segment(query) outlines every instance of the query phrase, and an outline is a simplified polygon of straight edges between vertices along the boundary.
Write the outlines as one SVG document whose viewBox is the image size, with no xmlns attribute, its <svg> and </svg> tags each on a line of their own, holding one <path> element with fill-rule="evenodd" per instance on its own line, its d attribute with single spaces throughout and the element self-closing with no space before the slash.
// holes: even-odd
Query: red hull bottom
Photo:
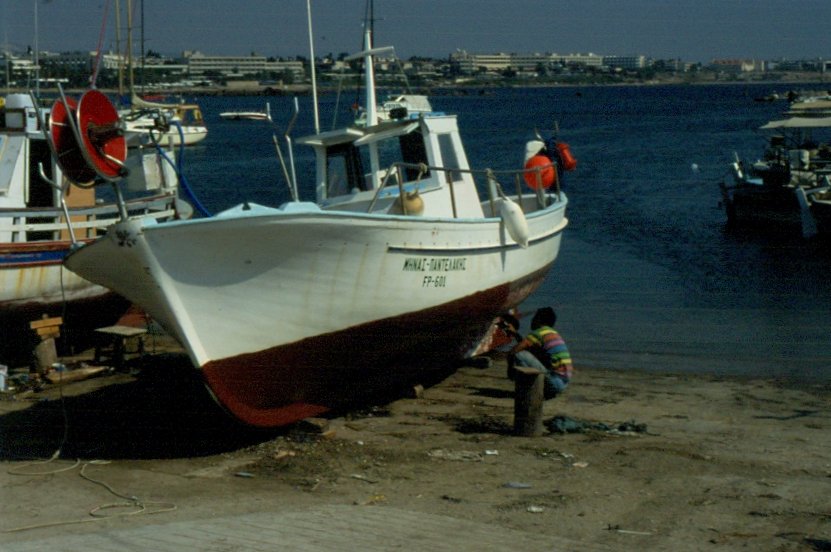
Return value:
<svg viewBox="0 0 831 552">
<path fill-rule="evenodd" d="M 258 427 L 275 427 L 289 424 L 310 416 L 356 404 L 371 397 L 401 389 L 409 383 L 425 383 L 431 376 L 450 373 L 485 334 L 497 316 L 520 303 L 541 283 L 548 271 L 547 267 L 521 282 L 497 287 L 428 310 L 365 324 L 255 353 L 209 362 L 201 368 L 207 385 L 219 403 L 241 422 Z"/>
</svg>

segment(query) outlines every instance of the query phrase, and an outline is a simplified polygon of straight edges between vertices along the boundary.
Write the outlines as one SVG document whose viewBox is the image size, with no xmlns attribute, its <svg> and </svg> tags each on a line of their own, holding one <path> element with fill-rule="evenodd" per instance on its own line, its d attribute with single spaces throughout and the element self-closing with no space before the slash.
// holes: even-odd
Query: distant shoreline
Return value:
<svg viewBox="0 0 831 552">
<path fill-rule="evenodd" d="M 665 86 L 770 86 L 784 91 L 793 86 L 809 86 L 831 93 L 831 83 L 823 80 L 809 79 L 802 75 L 798 77 L 769 80 L 685 80 L 677 78 L 658 79 L 646 82 L 621 82 L 607 83 L 577 82 L 573 83 L 551 82 L 528 82 L 518 83 L 503 81 L 487 83 L 445 83 L 416 87 L 420 92 L 432 95 L 434 91 L 449 90 L 494 90 L 504 88 L 579 88 L 602 87 L 642 87 Z M 290 96 L 311 94 L 311 84 L 289 85 L 252 85 L 241 85 L 206 87 L 187 87 L 146 90 L 143 94 L 173 96 L 178 95 L 201 96 Z M 319 93 L 323 95 L 337 93 L 337 86 L 319 85 Z M 40 88 L 41 92 L 49 95 L 58 94 L 58 88 Z M 87 89 L 71 88 L 64 90 L 67 94 L 82 94 Z M 12 88 L 5 93 L 28 93 L 28 89 Z M 105 94 L 117 94 L 117 90 L 113 88 L 100 88 Z M 391 88 L 381 86 L 380 89 Z"/>
</svg>

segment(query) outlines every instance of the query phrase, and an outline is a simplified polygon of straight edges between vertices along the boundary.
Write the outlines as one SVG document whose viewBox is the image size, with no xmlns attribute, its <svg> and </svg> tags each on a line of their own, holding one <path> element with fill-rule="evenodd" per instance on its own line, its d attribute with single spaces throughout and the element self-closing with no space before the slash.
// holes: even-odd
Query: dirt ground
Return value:
<svg viewBox="0 0 831 552">
<path fill-rule="evenodd" d="M 541 540 L 557 536 L 618 550 L 831 550 L 831 389 L 827 386 L 796 386 L 778 382 L 620 372 L 580 366 L 566 394 L 544 404 L 548 426 L 574 432 L 547 431 L 541 438 L 513 436 L 513 383 L 506 378 L 504 360 L 495 358 L 489 367 L 464 367 L 420 394 L 329 416 L 316 427 L 303 424 L 277 431 L 254 431 L 238 426 L 214 405 L 180 354 L 154 354 L 130 373 L 112 372 L 80 382 L 47 386 L 37 393 L 0 397 L 0 544 L 65 535 L 250 512 L 293 510 L 325 504 L 363 505 L 368 508 L 393 507 L 450 516 L 537 534 Z"/>
</svg>

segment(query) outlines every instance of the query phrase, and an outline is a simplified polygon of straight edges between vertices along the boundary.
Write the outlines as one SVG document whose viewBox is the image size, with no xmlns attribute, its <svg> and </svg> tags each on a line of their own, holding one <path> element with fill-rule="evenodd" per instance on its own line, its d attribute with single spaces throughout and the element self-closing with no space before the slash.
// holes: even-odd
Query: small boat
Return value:
<svg viewBox="0 0 831 552">
<path fill-rule="evenodd" d="M 759 129 L 771 133 L 767 147 L 762 158 L 748 166 L 736 156 L 730 168 L 733 183 L 721 182 L 722 202 L 726 212 L 729 225 L 761 225 L 773 230 L 801 228 L 803 236 L 808 237 L 816 233 L 816 225 L 809 207 L 811 197 L 826 187 L 826 180 L 831 171 L 831 131 L 831 117 L 825 114 L 826 102 L 810 102 L 810 107 L 801 102 L 792 104 L 785 119 L 770 121 Z"/>
<path fill-rule="evenodd" d="M 416 116 L 422 113 L 431 113 L 433 110 L 428 97 L 424 95 L 408 94 L 397 94 L 388 96 L 379 106 L 376 111 L 376 116 L 378 120 L 383 121 L 399 119 Z M 359 107 L 356 111 L 356 115 L 355 124 L 359 126 L 365 126 L 367 121 L 365 109 Z"/>
<path fill-rule="evenodd" d="M 120 113 L 121 118 L 125 126 L 125 134 L 129 146 L 145 145 L 157 143 L 166 147 L 170 145 L 183 145 L 188 146 L 200 143 L 207 137 L 208 131 L 199 106 L 193 103 L 159 103 L 147 101 L 133 95 L 131 108 Z"/>
<path fill-rule="evenodd" d="M 219 114 L 222 119 L 229 120 L 242 120 L 265 121 L 271 120 L 268 112 L 252 111 L 231 111 L 229 112 L 222 112 Z"/>
<path fill-rule="evenodd" d="M 498 316 L 517 306 L 542 283 L 557 258 L 565 227 L 567 199 L 559 187 L 557 160 L 571 158 L 558 166 L 573 169 L 574 161 L 564 144 L 532 139 L 528 148 L 529 169 L 502 172 L 470 168 L 455 115 L 425 112 L 414 118 L 384 119 L 377 115 L 373 81 L 366 79 L 367 126 L 352 126 L 285 141 L 290 149 L 294 143 L 313 149 L 317 168 L 313 178 L 314 201 L 300 200 L 294 165 L 284 170 L 293 200 L 275 208 L 247 202 L 207 218 L 151 224 L 138 220 L 120 220 L 101 238 L 74 251 L 64 262 L 71 271 L 111 288 L 137 304 L 182 344 L 216 401 L 240 421 L 259 428 L 279 426 L 346 406 L 423 378 L 447 373 L 463 359 L 478 352 Z M 374 49 L 355 55 L 371 67 Z M 517 192 L 508 195 L 500 179 Z M 241 184 L 253 176 L 241 174 Z"/>
<path fill-rule="evenodd" d="M 125 300 L 116 296 L 112 291 L 64 269 L 61 262 L 69 251 L 104 234 L 106 228 L 124 214 L 131 218 L 142 218 L 146 221 L 163 221 L 179 217 L 186 209 L 185 203 L 178 200 L 176 175 L 161 159 L 156 151 L 140 148 L 132 152 L 122 170 L 130 172 L 130 178 L 124 182 L 126 198 L 122 203 L 106 199 L 107 193 L 96 194 L 91 173 L 82 168 L 74 138 L 68 136 L 67 117 L 77 118 L 74 99 L 67 99 L 69 109 L 60 100 L 51 108 L 37 107 L 29 94 L 9 94 L 0 112 L 0 325 L 3 329 L 3 337 L 0 341 L 0 365 L 28 359 L 32 349 L 25 348 L 29 334 L 29 321 L 42 316 L 63 316 L 68 326 L 111 324 L 128 306 Z M 62 162 L 56 162 L 51 150 L 56 142 L 60 142 Z M 88 106 L 92 99 L 90 94 L 83 105 Z M 69 175 L 64 168 L 66 162 L 70 162 Z M 70 185 L 70 178 L 79 183 Z"/>
</svg>

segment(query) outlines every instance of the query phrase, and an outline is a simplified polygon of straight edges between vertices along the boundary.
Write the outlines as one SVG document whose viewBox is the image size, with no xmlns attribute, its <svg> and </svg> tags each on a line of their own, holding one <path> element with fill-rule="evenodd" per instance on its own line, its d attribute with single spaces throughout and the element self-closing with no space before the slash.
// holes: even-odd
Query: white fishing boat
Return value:
<svg viewBox="0 0 831 552">
<path fill-rule="evenodd" d="M 130 146 L 145 145 L 156 143 L 166 146 L 171 145 L 175 146 L 182 145 L 188 146 L 200 143 L 207 137 L 208 130 L 199 106 L 193 103 L 164 103 L 150 102 L 143 100 L 137 96 L 133 96 L 131 107 L 120 114 L 125 128 L 125 135 Z"/>
<path fill-rule="evenodd" d="M 76 118 L 75 101 L 69 98 L 69 111 L 59 101 L 53 108 L 36 108 L 31 96 L 26 94 L 9 94 L 0 110 L 0 325 L 3 329 L 3 337 L 0 341 L 0 364 L 10 364 L 19 357 L 31 354 L 24 345 L 29 332 L 29 321 L 44 315 L 64 317 L 67 326 L 79 323 L 105 325 L 113 322 L 128 304 L 105 288 L 66 270 L 62 265 L 63 258 L 72 248 L 96 239 L 120 216 L 120 208 L 129 217 L 141 217 L 148 221 L 163 221 L 177 217 L 183 204 L 177 201 L 177 186 L 175 174 L 164 166 L 156 152 L 144 149 L 133 151 L 125 166 L 133 174 L 126 183 L 128 197 L 119 205 L 112 194 L 108 201 L 106 190 L 96 190 L 92 185 L 92 174 L 81 168 L 74 140 L 67 138 L 66 116 Z M 56 139 L 60 142 L 62 162 L 56 162 L 50 152 Z M 72 221 L 72 232 L 67 226 L 67 219 Z M 62 167 L 68 162 L 70 175 Z M 49 125 L 49 132 L 44 132 L 44 125 Z M 70 178 L 79 182 L 70 185 Z"/>
<path fill-rule="evenodd" d="M 542 141 L 531 142 L 532 166 L 524 175 L 537 190 L 519 193 L 524 170 L 502 173 L 470 168 L 454 115 L 422 113 L 395 120 L 378 120 L 371 68 L 373 49 L 352 57 L 363 58 L 367 69 L 366 106 L 369 124 L 316 133 L 295 142 L 315 149 L 314 201 L 300 201 L 296 178 L 288 177 L 293 200 L 275 208 L 247 202 L 208 218 L 152 224 L 137 220 L 119 221 L 100 239 L 73 252 L 64 262 L 71 271 L 115 290 L 137 303 L 182 344 L 216 400 L 240 421 L 259 427 L 279 426 L 343 406 L 436 372 L 446 372 L 467 356 L 476 353 L 496 317 L 521 303 L 545 279 L 557 256 L 566 222 L 567 199 L 554 181 L 553 161 L 534 154 L 545 148 Z M 506 152 L 520 164 L 522 152 Z M 518 191 L 508 196 L 500 182 Z M 562 144 L 547 151 L 566 151 Z M 296 174 L 293 165 L 284 174 Z M 247 177 L 238 175 L 242 187 Z"/>
</svg>

